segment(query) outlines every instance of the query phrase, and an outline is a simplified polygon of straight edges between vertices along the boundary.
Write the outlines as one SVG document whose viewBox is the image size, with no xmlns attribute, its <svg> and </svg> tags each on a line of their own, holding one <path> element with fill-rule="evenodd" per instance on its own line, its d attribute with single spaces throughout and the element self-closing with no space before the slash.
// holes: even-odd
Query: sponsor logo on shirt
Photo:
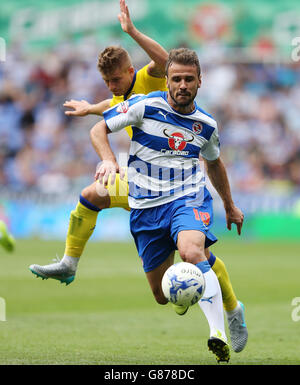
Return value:
<svg viewBox="0 0 300 385">
<path fill-rule="evenodd" d="M 171 150 L 163 149 L 162 148 L 161 152 L 168 155 L 188 155 L 190 151 L 183 151 L 188 143 L 194 141 L 194 136 L 186 137 L 183 133 L 179 132 L 175 132 L 169 133 L 165 128 L 163 132 L 168 139 L 168 144 Z"/>
<path fill-rule="evenodd" d="M 193 126 L 192 124 L 192 129 L 195 134 L 197 135 L 201 133 L 203 129 L 203 127 L 201 123 L 199 122 L 194 122 Z"/>
<path fill-rule="evenodd" d="M 119 113 L 127 113 L 129 109 L 129 102 L 127 101 L 123 101 L 125 102 L 121 102 L 118 106 L 116 110 Z"/>
<path fill-rule="evenodd" d="M 158 113 L 159 114 L 163 116 L 166 121 L 167 119 L 168 112 L 164 113 L 163 112 L 159 110 Z"/>
</svg>

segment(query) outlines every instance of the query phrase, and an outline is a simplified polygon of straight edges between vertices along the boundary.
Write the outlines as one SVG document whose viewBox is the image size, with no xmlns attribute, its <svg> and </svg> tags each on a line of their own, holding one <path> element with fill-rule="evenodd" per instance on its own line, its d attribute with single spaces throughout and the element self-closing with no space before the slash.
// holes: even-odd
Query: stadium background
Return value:
<svg viewBox="0 0 300 385">
<path fill-rule="evenodd" d="M 215 116 L 219 123 L 223 157 L 227 165 L 235 200 L 246 213 L 244 236 L 253 239 L 279 237 L 300 238 L 300 114 L 299 61 L 292 61 L 293 38 L 300 35 L 299 7 L 299 2 L 290 0 L 285 2 L 253 1 L 226 1 L 222 2 L 133 0 L 128 2 L 135 25 L 168 49 L 179 46 L 188 46 L 197 50 L 201 61 L 203 76 L 203 85 L 198 96 L 199 105 Z M 110 96 L 96 68 L 97 53 L 109 44 L 122 44 L 130 51 L 135 65 L 138 69 L 148 61 L 143 51 L 121 30 L 117 18 L 119 1 L 68 1 L 62 2 L 53 0 L 43 2 L 27 1 L 1 3 L 0 36 L 6 40 L 6 61 L 0 63 L 0 218 L 4 220 L 17 238 L 36 237 L 51 239 L 65 239 L 66 221 L 82 187 L 91 183 L 97 160 L 89 140 L 89 130 L 97 120 L 96 116 L 81 118 L 66 118 L 62 104 L 67 99 L 85 99 L 93 103 Z M 92 239 L 118 239 L 126 241 L 131 239 L 128 227 L 128 213 L 116 209 L 101 213 L 102 222 Z M 224 215 L 220 202 L 215 199 L 217 235 L 231 236 L 224 228 Z M 127 151 L 128 139 L 124 136 L 111 138 L 116 152 Z"/>
<path fill-rule="evenodd" d="M 7 305 L 7 322 L 0 322 L 0 364 L 72 364 L 77 363 L 136 364 L 214 364 L 216 359 L 206 351 L 207 325 L 198 309 L 192 308 L 185 317 L 175 317 L 170 307 L 161 307 L 154 302 L 136 255 L 136 251 L 129 232 L 128 213 L 123 210 L 114 209 L 101 212 L 92 242 L 88 243 L 74 283 L 66 288 L 55 281 L 34 280 L 27 267 L 33 263 L 48 264 L 56 254 L 62 256 L 70 211 L 75 207 L 81 189 L 92 181 L 97 160 L 89 140 L 89 130 L 98 117 L 66 118 L 62 104 L 67 98 L 82 99 L 95 102 L 109 96 L 96 67 L 98 52 L 107 45 L 120 43 L 129 50 L 137 69 L 148 61 L 143 51 L 122 32 L 117 19 L 119 0 L 69 1 L 48 0 L 42 1 L 19 0 L 0 3 L 0 60 L 4 59 L 3 42 L 7 44 L 5 61 L 0 61 L 0 218 L 6 222 L 17 240 L 15 254 L 8 255 L 1 248 L 0 295 Z M 203 85 L 197 100 L 202 107 L 215 116 L 219 123 L 223 157 L 227 165 L 236 203 L 244 210 L 246 218 L 241 238 L 226 229 L 221 201 L 215 196 L 215 233 L 220 239 L 212 251 L 224 260 L 239 299 L 245 302 L 249 341 L 244 352 L 232 355 L 232 364 L 299 364 L 300 312 L 299 281 L 300 197 L 300 131 L 299 44 L 295 46 L 295 37 L 300 37 L 299 1 L 279 1 L 257 0 L 205 2 L 198 0 L 128 0 L 133 20 L 137 27 L 168 48 L 185 45 L 197 50 L 202 65 Z M 114 149 L 119 152 L 129 149 L 127 135 L 111 135 Z"/>
<path fill-rule="evenodd" d="M 129 3 L 135 25 L 168 49 L 178 46 L 190 46 L 199 52 L 203 74 L 203 85 L 198 97 L 199 104 L 216 117 L 219 123 L 223 156 L 228 168 L 235 199 L 244 211 L 247 219 L 244 232 L 246 237 L 269 237 L 282 235 L 282 224 L 288 237 L 299 237 L 300 219 L 300 115 L 299 62 L 292 62 L 292 39 L 300 34 L 300 23 L 293 10 L 300 8 L 296 1 L 278 2 L 259 1 L 255 6 L 252 1 L 237 2 L 233 1 L 209 3 L 198 1 L 160 1 L 134 0 Z M 86 99 L 92 103 L 110 96 L 96 69 L 97 53 L 108 44 L 121 44 L 129 49 L 137 69 L 148 61 L 144 53 L 122 31 L 117 20 L 118 2 L 104 1 L 68 1 L 63 4 L 58 1 L 25 1 L 1 4 L 0 33 L 7 43 L 6 61 L 0 67 L 1 94 L 0 99 L 0 160 L 1 206 L 0 217 L 5 220 L 16 237 L 38 236 L 43 238 L 64 239 L 66 232 L 66 218 L 73 206 L 82 187 L 91 183 L 97 160 L 89 141 L 89 129 L 97 121 L 96 117 L 71 119 L 64 117 L 62 103 L 67 99 Z M 95 232 L 94 239 L 130 239 L 128 228 L 128 214 L 116 209 L 102 214 L 103 225 Z M 215 206 L 217 233 L 223 233 L 222 209 L 217 199 Z M 112 139 L 116 151 L 127 151 L 128 142 L 125 137 Z"/>
</svg>

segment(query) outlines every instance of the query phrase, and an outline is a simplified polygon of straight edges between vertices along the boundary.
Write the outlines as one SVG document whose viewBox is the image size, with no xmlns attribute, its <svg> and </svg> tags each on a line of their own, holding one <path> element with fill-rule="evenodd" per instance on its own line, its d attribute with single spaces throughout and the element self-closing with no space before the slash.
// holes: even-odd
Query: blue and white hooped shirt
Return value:
<svg viewBox="0 0 300 385">
<path fill-rule="evenodd" d="M 136 95 L 104 112 L 104 121 L 111 132 L 116 132 L 127 126 L 132 125 L 133 132 L 128 163 L 129 201 L 129 207 L 140 209 L 162 205 L 184 196 L 196 193 L 205 185 L 204 170 L 200 166 L 199 155 L 208 160 L 214 160 L 219 157 L 220 149 L 217 123 L 211 116 L 197 106 L 191 114 L 180 114 L 171 107 L 167 101 L 167 92 L 158 91 L 145 95 Z"/>
</svg>

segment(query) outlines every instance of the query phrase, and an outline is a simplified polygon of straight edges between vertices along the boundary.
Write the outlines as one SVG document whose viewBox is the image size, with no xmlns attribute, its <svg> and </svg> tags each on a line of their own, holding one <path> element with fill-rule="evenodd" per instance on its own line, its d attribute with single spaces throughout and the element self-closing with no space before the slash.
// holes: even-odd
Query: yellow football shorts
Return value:
<svg viewBox="0 0 300 385">
<path fill-rule="evenodd" d="M 116 207 L 123 208 L 130 211 L 130 208 L 128 204 L 128 196 L 129 192 L 128 181 L 127 172 L 126 172 L 124 177 L 121 181 L 120 174 L 116 174 L 115 184 L 111 184 L 111 178 L 110 176 L 108 180 L 108 184 L 106 187 L 110 197 L 110 208 Z"/>
</svg>

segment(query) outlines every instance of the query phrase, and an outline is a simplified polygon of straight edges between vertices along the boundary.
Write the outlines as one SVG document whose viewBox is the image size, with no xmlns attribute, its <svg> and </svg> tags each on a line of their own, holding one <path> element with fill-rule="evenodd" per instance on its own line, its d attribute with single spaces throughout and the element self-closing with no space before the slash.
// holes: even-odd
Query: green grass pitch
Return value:
<svg viewBox="0 0 300 385">
<path fill-rule="evenodd" d="M 154 302 L 133 243 L 123 244 L 101 243 L 89 243 L 81 260 L 75 281 L 69 286 L 62 285 L 57 281 L 36 279 L 28 269 L 30 263 L 50 264 L 56 254 L 62 255 L 64 248 L 63 242 L 50 242 L 35 240 L 19 240 L 14 254 L 9 255 L 0 249 L 0 296 L 6 301 L 6 322 L 0 321 L 0 364 L 62 364 L 179 365 L 217 364 L 214 356 L 207 349 L 208 325 L 198 305 L 193 306 L 184 317 L 177 316 L 169 305 L 161 306 Z M 248 243 L 239 239 L 216 243 L 212 251 L 226 263 L 237 296 L 246 305 L 246 320 L 249 331 L 248 345 L 242 353 L 232 353 L 230 364 L 300 364 L 300 322 L 292 319 L 292 299 L 300 296 L 299 274 L 300 266 L 299 244 L 270 242 Z"/>
</svg>

